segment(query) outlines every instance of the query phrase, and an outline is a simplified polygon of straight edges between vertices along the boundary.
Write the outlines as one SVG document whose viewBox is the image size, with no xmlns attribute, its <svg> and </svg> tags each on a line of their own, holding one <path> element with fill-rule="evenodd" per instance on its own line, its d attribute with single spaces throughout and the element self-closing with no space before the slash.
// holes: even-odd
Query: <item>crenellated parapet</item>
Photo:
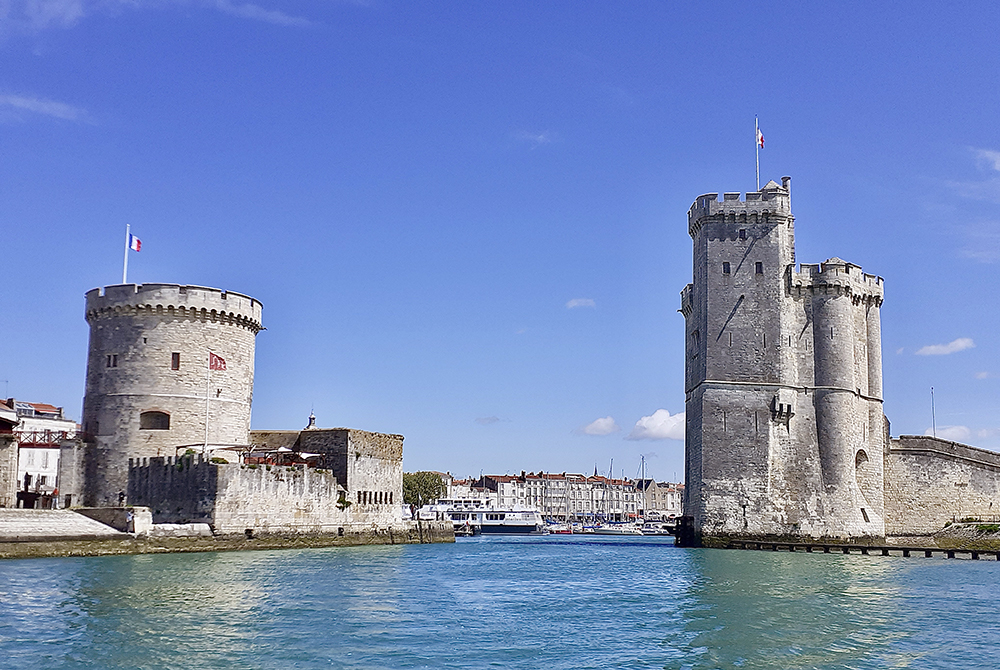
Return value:
<svg viewBox="0 0 1000 670">
<path fill-rule="evenodd" d="M 718 193 L 710 193 L 699 196 L 688 211 L 689 233 L 693 239 L 707 222 L 727 222 L 751 225 L 758 223 L 780 222 L 782 223 L 794 220 L 791 212 L 790 197 L 790 177 L 783 177 L 781 186 L 772 180 L 759 191 L 746 193 L 744 200 L 740 192 L 724 193 L 721 202 Z"/>
<path fill-rule="evenodd" d="M 863 272 L 860 266 L 835 258 L 831 258 L 823 263 L 817 264 L 801 264 L 798 271 L 792 270 L 790 278 L 790 291 L 793 296 L 800 297 L 810 294 L 840 295 L 850 297 L 854 304 L 872 304 L 880 308 L 884 296 L 883 277 Z"/>
<path fill-rule="evenodd" d="M 132 317 L 153 316 L 173 318 L 210 323 L 222 323 L 244 328 L 255 334 L 261 330 L 262 304 L 255 299 L 240 293 L 205 287 L 171 284 L 147 284 L 116 285 L 93 289 L 86 293 L 86 320 L 90 323 L 105 317 L 126 316 Z"/>
</svg>

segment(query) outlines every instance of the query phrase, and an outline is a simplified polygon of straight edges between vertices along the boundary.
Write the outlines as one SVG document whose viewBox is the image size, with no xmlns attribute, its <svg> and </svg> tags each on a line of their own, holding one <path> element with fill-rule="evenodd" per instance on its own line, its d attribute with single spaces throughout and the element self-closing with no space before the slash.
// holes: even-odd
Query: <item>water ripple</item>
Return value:
<svg viewBox="0 0 1000 670">
<path fill-rule="evenodd" d="M 14 670 L 33 668 L 306 668 L 658 668 L 702 670 L 721 668 L 994 668 L 1000 658 L 993 640 L 1000 625 L 998 563 L 986 562 L 678 549 L 660 538 L 573 538 L 474 538 L 451 545 L 367 547 L 284 551 L 8 561 L 0 563 L 0 666 Z"/>
</svg>

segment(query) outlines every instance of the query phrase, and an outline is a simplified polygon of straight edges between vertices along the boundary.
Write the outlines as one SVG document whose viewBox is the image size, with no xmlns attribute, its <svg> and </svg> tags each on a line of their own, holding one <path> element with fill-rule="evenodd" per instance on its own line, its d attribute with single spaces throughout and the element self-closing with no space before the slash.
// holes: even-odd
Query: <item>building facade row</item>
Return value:
<svg viewBox="0 0 1000 670">
<path fill-rule="evenodd" d="M 622 521 L 651 516 L 681 516 L 684 485 L 645 479 L 638 480 L 571 473 L 522 472 L 518 475 L 484 475 L 477 479 L 455 479 L 448 473 L 440 473 L 446 489 L 445 497 L 450 500 L 473 500 L 486 506 L 509 508 L 520 505 L 537 509 L 544 518 L 561 521 L 578 521 L 597 520 Z"/>
</svg>

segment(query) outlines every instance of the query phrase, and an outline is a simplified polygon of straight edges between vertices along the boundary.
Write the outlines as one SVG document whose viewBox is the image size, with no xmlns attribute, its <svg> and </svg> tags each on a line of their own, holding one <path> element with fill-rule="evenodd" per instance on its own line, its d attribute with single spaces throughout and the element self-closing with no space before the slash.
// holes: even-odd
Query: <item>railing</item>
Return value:
<svg viewBox="0 0 1000 670">
<path fill-rule="evenodd" d="M 36 431 L 14 431 L 20 446 L 59 446 L 60 442 L 69 439 L 73 439 L 76 435 L 75 431 L 65 431 L 40 430 Z"/>
</svg>

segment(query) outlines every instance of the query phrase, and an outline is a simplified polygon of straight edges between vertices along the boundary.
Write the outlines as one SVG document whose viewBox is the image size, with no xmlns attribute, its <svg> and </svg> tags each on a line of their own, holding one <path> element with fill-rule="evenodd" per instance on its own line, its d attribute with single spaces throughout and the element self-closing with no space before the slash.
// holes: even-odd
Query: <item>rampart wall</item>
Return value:
<svg viewBox="0 0 1000 670">
<path fill-rule="evenodd" d="M 946 523 L 965 517 L 987 517 L 1000 514 L 1000 454 L 958 443 L 926 436 L 901 436 L 891 441 L 885 460 L 886 534 L 899 536 L 932 534 L 942 529 Z"/>
<path fill-rule="evenodd" d="M 151 507 L 154 523 L 208 522 L 218 534 L 244 533 L 248 529 L 256 533 L 330 534 L 338 532 L 340 528 L 356 530 L 399 526 L 402 522 L 399 500 L 396 496 L 369 500 L 364 504 L 356 504 L 350 499 L 334 473 L 322 469 L 209 463 L 198 457 L 189 456 L 178 458 L 153 458 L 131 463 L 129 481 L 129 503 Z"/>
</svg>

